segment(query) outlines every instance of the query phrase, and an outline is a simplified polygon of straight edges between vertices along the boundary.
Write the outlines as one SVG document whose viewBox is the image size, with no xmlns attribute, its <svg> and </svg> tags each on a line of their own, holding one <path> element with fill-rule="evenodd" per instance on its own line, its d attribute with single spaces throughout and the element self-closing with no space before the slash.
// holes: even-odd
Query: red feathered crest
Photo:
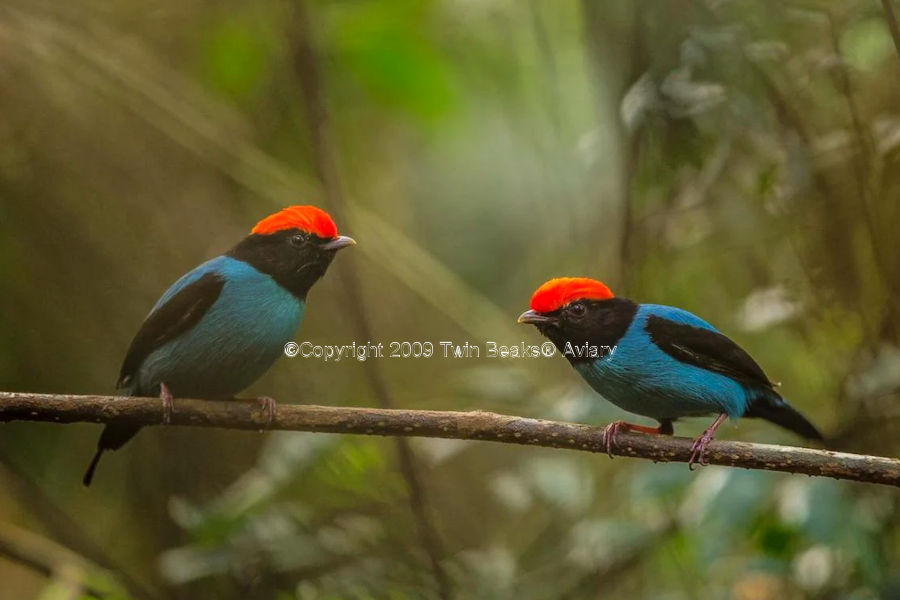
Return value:
<svg viewBox="0 0 900 600">
<path fill-rule="evenodd" d="M 565 277 L 552 279 L 541 285 L 532 296 L 530 304 L 531 309 L 540 313 L 547 313 L 555 311 L 576 300 L 583 299 L 605 300 L 613 297 L 612 293 L 606 285 L 599 281 L 593 279 L 581 277 Z"/>
<path fill-rule="evenodd" d="M 288 229 L 299 229 L 313 234 L 324 239 L 331 239 L 337 236 L 337 228 L 330 216 L 324 211 L 314 206 L 308 205 L 296 205 L 285 208 L 278 212 L 268 216 L 257 223 L 251 231 L 251 234 L 269 234 Z"/>
</svg>

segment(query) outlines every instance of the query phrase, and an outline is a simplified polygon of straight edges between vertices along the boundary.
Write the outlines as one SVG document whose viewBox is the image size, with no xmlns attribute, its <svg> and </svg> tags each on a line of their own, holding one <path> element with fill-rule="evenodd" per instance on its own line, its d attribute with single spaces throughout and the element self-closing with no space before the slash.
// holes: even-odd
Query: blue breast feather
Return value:
<svg viewBox="0 0 900 600">
<path fill-rule="evenodd" d="M 281 287 L 270 277 L 244 262 L 225 256 L 219 256 L 195 268 L 173 284 L 153 307 L 154 312 L 180 290 L 208 272 L 214 272 L 224 277 L 226 281 L 219 297 L 196 326 L 150 353 L 139 369 L 132 390 L 136 394 L 153 394 L 160 382 L 165 382 L 177 397 L 231 398 L 257 380 L 282 354 L 284 345 L 292 339 L 302 319 L 305 304 Z"/>
<path fill-rule="evenodd" d="M 684 310 L 668 306 L 645 304 L 640 305 L 633 321 L 622 338 L 617 342 L 615 352 L 600 359 L 580 364 L 576 368 L 593 389 L 610 401 L 626 411 L 656 419 L 672 419 L 680 417 L 699 416 L 725 412 L 733 419 L 743 415 L 752 399 L 767 394 L 766 390 L 749 388 L 726 376 L 678 361 L 663 351 L 652 342 L 645 328 L 648 317 L 652 314 L 675 322 L 713 331 L 718 331 L 708 323 Z"/>
</svg>

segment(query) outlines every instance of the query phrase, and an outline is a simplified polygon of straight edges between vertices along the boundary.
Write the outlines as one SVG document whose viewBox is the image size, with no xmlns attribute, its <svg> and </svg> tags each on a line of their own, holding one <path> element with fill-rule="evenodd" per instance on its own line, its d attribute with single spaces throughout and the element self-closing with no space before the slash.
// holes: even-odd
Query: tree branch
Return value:
<svg viewBox="0 0 900 600">
<path fill-rule="evenodd" d="M 270 429 L 308 432 L 478 440 L 603 453 L 607 451 L 602 439 L 603 427 L 543 420 L 479 411 L 466 412 L 296 405 L 281 404 Z M 806 448 L 726 441 L 713 441 L 706 455 L 711 464 L 821 476 L 900 487 L 900 460 L 889 458 Z M 132 423 L 144 426 L 161 425 L 163 418 L 162 402 L 157 398 L 0 392 L 0 421 L 38 421 L 62 423 Z M 254 401 L 217 401 L 177 399 L 171 421 L 173 425 L 216 427 L 259 431 L 265 427 L 265 416 L 260 405 Z M 691 439 L 622 432 L 611 452 L 615 455 L 649 459 L 658 462 L 687 462 L 691 453 Z"/>
</svg>

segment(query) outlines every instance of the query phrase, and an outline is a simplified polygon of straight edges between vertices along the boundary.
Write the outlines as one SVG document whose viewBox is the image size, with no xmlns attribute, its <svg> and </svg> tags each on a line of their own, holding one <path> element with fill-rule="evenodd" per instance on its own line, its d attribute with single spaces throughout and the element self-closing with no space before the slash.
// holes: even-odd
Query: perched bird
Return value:
<svg viewBox="0 0 900 600">
<path fill-rule="evenodd" d="M 518 322 L 532 324 L 551 341 L 595 391 L 624 410 L 655 419 L 660 423 L 656 428 L 616 421 L 605 429 L 604 439 L 608 452 L 614 446 L 616 433 L 632 430 L 646 433 L 672 435 L 674 421 L 680 418 L 716 414 L 716 420 L 694 442 L 690 464 L 705 464 L 705 452 L 717 429 L 727 418 L 760 417 L 807 438 L 822 439 L 821 434 L 806 418 L 786 403 L 757 363 L 734 342 L 702 319 L 682 309 L 654 304 L 639 304 L 627 299 L 614 297 L 606 285 L 590 278 L 557 278 L 546 282 L 533 293 L 529 309 L 518 318 Z"/>
<path fill-rule="evenodd" d="M 307 292 L 324 273 L 339 249 L 356 244 L 352 238 L 338 235 L 335 224 L 327 213 L 314 206 L 290 206 L 261 220 L 244 239 L 226 253 L 202 264 L 180 278 L 161 297 L 145 319 L 127 351 L 116 385 L 134 396 L 159 396 L 163 401 L 165 423 L 170 419 L 173 397 L 212 399 L 230 399 L 262 376 L 279 357 L 295 333 L 304 315 Z M 109 424 L 103 431 L 95 454 L 83 478 L 84 485 L 89 486 L 102 452 L 120 448 L 138 432 L 140 426 Z M 270 422 L 274 414 L 274 401 L 264 397 L 263 407 Z"/>
</svg>

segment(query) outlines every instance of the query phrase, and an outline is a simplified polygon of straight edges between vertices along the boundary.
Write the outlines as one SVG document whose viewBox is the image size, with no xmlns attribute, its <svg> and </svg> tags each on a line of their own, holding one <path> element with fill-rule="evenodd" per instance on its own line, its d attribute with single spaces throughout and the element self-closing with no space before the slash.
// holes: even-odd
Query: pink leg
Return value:
<svg viewBox="0 0 900 600">
<path fill-rule="evenodd" d="M 163 412 L 163 423 L 167 425 L 171 422 L 171 417 L 174 410 L 174 399 L 172 394 L 165 382 L 160 382 L 160 399 L 162 400 Z"/>
<path fill-rule="evenodd" d="M 716 417 L 715 421 L 697 438 L 695 439 L 691 449 L 692 453 L 688 464 L 690 469 L 694 470 L 694 463 L 704 466 L 708 465 L 705 456 L 708 444 L 713 440 L 717 428 L 728 418 L 727 414 L 722 413 Z"/>
<path fill-rule="evenodd" d="M 636 431 L 648 434 L 666 434 L 662 425 L 657 428 L 631 424 L 621 420 L 610 423 L 604 430 L 603 437 L 603 442 L 607 450 L 609 457 L 613 458 L 612 450 L 616 443 L 616 436 L 620 433 L 631 431 Z"/>
</svg>

